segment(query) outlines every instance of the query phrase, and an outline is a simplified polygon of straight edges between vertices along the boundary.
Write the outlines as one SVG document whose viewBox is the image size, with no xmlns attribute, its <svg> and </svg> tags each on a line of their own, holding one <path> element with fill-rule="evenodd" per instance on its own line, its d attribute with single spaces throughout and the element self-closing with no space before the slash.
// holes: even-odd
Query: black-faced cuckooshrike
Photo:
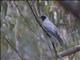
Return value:
<svg viewBox="0 0 80 60">
<path fill-rule="evenodd" d="M 64 43 L 63 42 L 63 41 L 58 33 L 58 28 L 49 20 L 47 16 L 42 15 L 40 18 L 42 19 L 42 25 L 45 29 L 45 30 L 51 34 L 58 40 L 61 45 L 62 47 Z"/>
</svg>

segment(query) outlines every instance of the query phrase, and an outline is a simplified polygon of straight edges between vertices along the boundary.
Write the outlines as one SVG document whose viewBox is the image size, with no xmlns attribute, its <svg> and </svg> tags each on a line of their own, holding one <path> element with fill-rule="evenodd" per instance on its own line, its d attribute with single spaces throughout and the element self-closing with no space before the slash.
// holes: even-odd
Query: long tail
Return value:
<svg viewBox="0 0 80 60">
<path fill-rule="evenodd" d="M 61 46 L 65 49 L 67 49 L 66 43 L 65 45 L 63 41 L 61 38 L 58 33 L 52 33 L 55 38 L 56 36 L 56 38 L 59 42 Z"/>
</svg>

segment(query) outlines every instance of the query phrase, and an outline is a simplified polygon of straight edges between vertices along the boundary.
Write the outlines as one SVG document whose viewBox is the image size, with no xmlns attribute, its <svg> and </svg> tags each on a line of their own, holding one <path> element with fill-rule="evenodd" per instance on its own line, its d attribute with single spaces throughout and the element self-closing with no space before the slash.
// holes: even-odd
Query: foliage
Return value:
<svg viewBox="0 0 80 60">
<path fill-rule="evenodd" d="M 0 18 L 1 22 L 0 20 L 1 27 L 0 28 L 1 34 L 0 36 L 1 40 L 0 45 L 1 43 L 1 60 L 21 60 L 21 57 L 23 57 L 23 59 L 28 60 L 56 60 L 54 59 L 55 57 L 54 50 L 50 41 L 49 40 L 48 36 L 46 35 L 45 34 L 39 25 L 36 21 L 34 16 L 31 11 L 27 3 L 28 2 L 22 1 L 2 1 L 1 4 L 1 9 L 0 14 L 1 20 Z M 35 8 L 34 8 L 38 14 L 42 13 L 48 16 L 54 24 L 58 27 L 60 31 L 60 35 L 63 39 L 66 44 L 67 44 L 68 48 L 70 48 L 76 45 L 80 44 L 80 22 L 79 20 L 74 18 L 72 20 L 72 17 L 75 17 L 69 13 L 66 13 L 63 8 L 55 3 L 55 1 L 29 1 L 31 5 L 32 4 L 33 4 Z M 55 41 L 55 45 L 58 53 L 59 52 L 62 51 L 61 47 L 58 42 Z M 74 57 L 73 58 L 73 59 L 78 60 L 80 59 L 80 54 L 76 53 Z M 58 19 L 53 19 L 54 17 L 54 12 L 58 13 L 57 14 L 56 18 Z M 8 42 L 5 40 L 8 40 L 14 48 L 12 48 Z M 15 48 L 17 51 L 19 52 L 15 52 Z M 55 22 L 56 20 L 57 22 L 57 23 Z M 52 18 L 51 16 L 52 14 Z M 51 9 L 53 10 L 50 10 Z"/>
</svg>

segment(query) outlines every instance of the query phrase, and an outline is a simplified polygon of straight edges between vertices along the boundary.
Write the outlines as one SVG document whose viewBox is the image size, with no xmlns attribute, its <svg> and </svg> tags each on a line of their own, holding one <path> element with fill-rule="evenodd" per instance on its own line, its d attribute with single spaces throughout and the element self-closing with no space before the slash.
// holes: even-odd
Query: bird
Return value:
<svg viewBox="0 0 80 60">
<path fill-rule="evenodd" d="M 64 46 L 64 43 L 62 39 L 59 34 L 59 29 L 51 22 L 47 16 L 43 15 L 41 16 L 40 17 L 42 21 L 42 27 L 48 32 L 52 35 L 57 39 L 61 46 Z"/>
</svg>

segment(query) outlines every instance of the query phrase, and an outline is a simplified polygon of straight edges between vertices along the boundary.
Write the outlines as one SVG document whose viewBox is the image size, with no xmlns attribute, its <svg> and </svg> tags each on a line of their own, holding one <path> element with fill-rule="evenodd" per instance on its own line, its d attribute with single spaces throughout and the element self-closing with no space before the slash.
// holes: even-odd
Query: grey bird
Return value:
<svg viewBox="0 0 80 60">
<path fill-rule="evenodd" d="M 65 45 L 64 44 L 62 39 L 58 33 L 59 32 L 57 27 L 49 20 L 47 16 L 43 15 L 40 17 L 42 20 L 42 25 L 47 32 L 48 32 L 52 35 L 57 39 L 61 46 Z"/>
</svg>

